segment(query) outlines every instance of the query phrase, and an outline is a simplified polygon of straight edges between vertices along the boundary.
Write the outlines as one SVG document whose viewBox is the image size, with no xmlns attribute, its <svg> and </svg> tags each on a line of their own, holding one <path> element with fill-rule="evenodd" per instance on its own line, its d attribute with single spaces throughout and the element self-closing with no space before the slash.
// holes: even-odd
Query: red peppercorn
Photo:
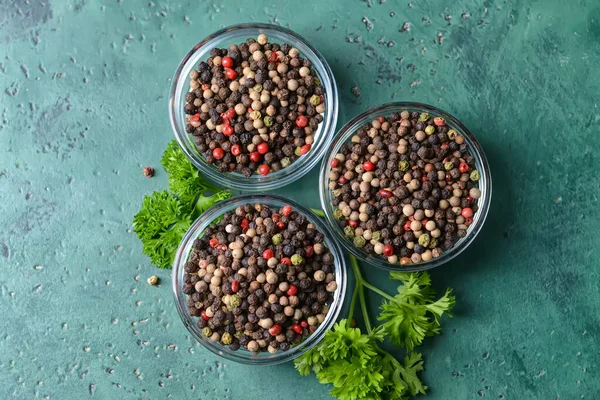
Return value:
<svg viewBox="0 0 600 400">
<path fill-rule="evenodd" d="M 446 123 L 445 119 L 441 117 L 437 117 L 435 118 L 434 119 L 434 124 L 439 127 L 442 126 L 444 126 Z"/>
<path fill-rule="evenodd" d="M 302 320 L 304 321 L 301 321 L 300 325 L 304 328 L 307 328 L 308 326 L 308 324 L 306 320 Z"/>
<path fill-rule="evenodd" d="M 313 256 L 314 252 L 313 246 L 310 246 L 310 245 L 303 248 L 305 249 L 306 257 L 309 258 Z"/>
<path fill-rule="evenodd" d="M 348 225 L 353 228 L 357 228 L 358 226 L 358 221 L 350 220 L 349 222 L 348 220 Z"/>
<path fill-rule="evenodd" d="M 337 168 L 339 166 L 340 160 L 336 158 L 335 158 L 331 160 L 330 165 L 333 168 Z"/>
<path fill-rule="evenodd" d="M 200 114 L 198 113 L 196 114 L 195 114 L 191 116 L 190 115 L 190 120 L 196 121 L 200 121 Z"/>
<path fill-rule="evenodd" d="M 278 214 L 273 214 L 271 217 L 271 219 L 275 222 L 279 222 L 280 220 L 280 215 Z"/>
<path fill-rule="evenodd" d="M 287 295 L 289 296 L 293 296 L 297 294 L 298 290 L 298 289 L 295 285 L 291 284 L 286 292 Z"/>
<path fill-rule="evenodd" d="M 285 257 L 280 260 L 280 263 L 287 266 L 291 265 L 291 259 L 287 257 Z"/>
<path fill-rule="evenodd" d="M 383 116 L 379 116 L 377 119 L 377 120 L 379 123 L 383 123 L 385 119 L 384 118 Z"/>
<path fill-rule="evenodd" d="M 459 171 L 462 173 L 467 173 L 465 172 L 469 171 L 469 165 L 463 162 L 459 164 Z"/>
<path fill-rule="evenodd" d="M 293 324 L 291 327 L 293 331 L 297 333 L 298 334 L 302 334 L 303 330 L 301 325 L 299 324 Z"/>
<path fill-rule="evenodd" d="M 240 288 L 240 284 L 239 281 L 235 280 L 233 280 L 231 284 L 231 288 L 232 292 L 236 293 L 238 292 Z"/>
<path fill-rule="evenodd" d="M 249 220 L 247 218 L 243 218 L 241 222 L 240 223 L 240 227 L 243 229 L 245 229 L 249 227 Z"/>
<path fill-rule="evenodd" d="M 393 256 L 394 252 L 393 246 L 388 244 L 389 245 L 385 245 L 383 249 L 383 255 L 387 257 Z"/>
<path fill-rule="evenodd" d="M 471 218 L 465 218 L 465 225 L 469 226 L 473 223 L 473 219 Z"/>
<path fill-rule="evenodd" d="M 235 70 L 233 69 L 227 69 L 226 68 L 225 73 L 228 79 L 232 80 L 236 78 L 237 76 L 237 74 Z"/>
<path fill-rule="evenodd" d="M 142 172 L 145 177 L 150 178 L 154 176 L 154 172 L 155 172 L 153 168 L 149 166 L 145 167 L 144 167 Z"/>
<path fill-rule="evenodd" d="M 269 249 L 267 249 L 263 251 L 262 256 L 265 260 L 269 260 L 269 259 L 274 257 L 274 254 L 273 250 Z"/>
<path fill-rule="evenodd" d="M 219 243 L 218 239 L 214 238 L 209 240 L 209 244 L 211 248 L 215 248 Z"/>
<path fill-rule="evenodd" d="M 363 163 L 363 167 L 365 171 L 373 171 L 375 169 L 375 165 L 371 162 L 369 161 L 367 161 Z"/>
<path fill-rule="evenodd" d="M 230 108 L 226 113 L 226 118 L 231 119 L 235 117 L 236 115 L 235 110 L 232 108 Z"/>
<path fill-rule="evenodd" d="M 291 215 L 292 211 L 293 211 L 291 206 L 287 205 L 281 209 L 281 213 L 285 216 L 287 217 L 287 216 Z"/>
<path fill-rule="evenodd" d="M 296 118 L 296 125 L 301 128 L 306 127 L 308 124 L 308 118 L 306 117 L 307 116 L 301 115 Z"/>
<path fill-rule="evenodd" d="M 268 57 L 268 62 L 273 63 L 277 62 L 278 61 L 278 57 L 277 53 L 273 51 Z"/>
<path fill-rule="evenodd" d="M 446 173 L 445 181 L 446 180 L 448 182 L 452 181 L 452 176 L 448 173 Z"/>
<path fill-rule="evenodd" d="M 466 198 L 471 204 L 474 203 L 474 198 L 470 196 L 467 196 Z"/>
<path fill-rule="evenodd" d="M 427 181 L 427 175 L 423 175 L 421 178 L 421 180 L 423 183 Z"/>
<path fill-rule="evenodd" d="M 260 153 L 256 151 L 250 153 L 250 161 L 255 162 L 255 163 L 260 161 L 261 157 Z"/>
<path fill-rule="evenodd" d="M 203 84 L 201 88 L 202 88 L 203 91 L 207 90 L 211 88 L 211 85 L 209 84 Z"/>
<path fill-rule="evenodd" d="M 286 226 L 284 222 L 280 221 L 279 222 L 278 221 L 276 225 L 277 227 L 277 228 L 281 230 L 285 228 L 285 226 Z"/>
<path fill-rule="evenodd" d="M 465 219 L 468 218 L 472 218 L 473 214 L 473 210 L 471 208 L 467 207 L 465 208 L 463 208 L 461 214 Z"/>
<path fill-rule="evenodd" d="M 224 252 L 227 251 L 227 246 L 223 244 L 222 246 L 221 244 L 219 249 Z"/>
<path fill-rule="evenodd" d="M 205 309 L 204 311 L 203 309 L 201 312 L 201 318 L 206 321 L 208 321 L 210 319 L 206 313 Z"/>
<path fill-rule="evenodd" d="M 269 146 L 267 142 L 261 142 L 257 147 L 258 154 L 259 153 L 263 155 L 269 152 Z"/>
<path fill-rule="evenodd" d="M 383 189 L 379 191 L 379 195 L 383 198 L 386 199 L 392 197 L 393 193 L 387 190 Z"/>
<path fill-rule="evenodd" d="M 227 56 L 222 58 L 221 63 L 224 68 L 232 68 L 233 66 L 233 59 L 230 57 Z"/>
<path fill-rule="evenodd" d="M 448 148 L 449 147 L 448 143 L 444 143 L 439 147 L 444 150 Z"/>
<path fill-rule="evenodd" d="M 228 137 L 234 134 L 234 128 L 230 125 L 225 125 L 223 128 L 223 134 Z"/>
<path fill-rule="evenodd" d="M 231 151 L 232 155 L 237 157 L 237 156 L 241 154 L 241 146 L 238 144 L 236 144 L 231 147 Z"/>
<path fill-rule="evenodd" d="M 346 180 L 345 175 L 344 177 L 343 175 L 339 177 L 338 182 L 341 184 L 345 184 L 347 182 L 347 178 Z"/>
<path fill-rule="evenodd" d="M 409 231 L 411 230 L 410 224 L 411 226 L 411 222 L 409 219 L 403 226 L 404 231 L 408 232 Z"/>
<path fill-rule="evenodd" d="M 223 158 L 225 153 L 224 154 L 224 150 L 221 148 L 218 147 L 213 150 L 212 155 L 215 159 L 219 160 Z"/>
<path fill-rule="evenodd" d="M 304 144 L 300 149 L 300 155 L 304 155 L 308 153 L 309 152 L 311 148 L 311 144 Z"/>
<path fill-rule="evenodd" d="M 278 324 L 274 324 L 268 331 L 271 336 L 278 336 L 281 332 L 281 326 Z"/>
<path fill-rule="evenodd" d="M 264 164 L 260 166 L 258 171 L 259 173 L 260 174 L 264 176 L 268 175 L 270 171 L 270 167 L 268 165 Z"/>
</svg>

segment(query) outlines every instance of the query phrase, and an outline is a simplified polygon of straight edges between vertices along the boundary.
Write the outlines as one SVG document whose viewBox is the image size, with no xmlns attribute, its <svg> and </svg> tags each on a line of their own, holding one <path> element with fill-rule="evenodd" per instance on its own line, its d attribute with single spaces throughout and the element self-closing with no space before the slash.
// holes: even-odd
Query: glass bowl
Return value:
<svg viewBox="0 0 600 400">
<path fill-rule="evenodd" d="M 226 359 L 244 364 L 261 365 L 272 365 L 292 360 L 314 347 L 334 324 L 342 308 L 345 296 L 346 284 L 346 266 L 343 252 L 340 246 L 333 238 L 333 234 L 325 222 L 314 214 L 311 210 L 287 198 L 273 195 L 244 195 L 233 197 L 217 204 L 201 215 L 191 226 L 181 241 L 175 257 L 172 283 L 175 302 L 178 312 L 184 324 L 193 337 L 210 351 Z M 305 216 L 325 237 L 324 243 L 333 255 L 335 260 L 334 268 L 337 287 L 325 319 L 312 334 L 302 342 L 286 351 L 279 351 L 273 354 L 265 351 L 255 355 L 242 347 L 236 351 L 232 351 L 226 346 L 213 342 L 208 338 L 204 337 L 196 322 L 198 317 L 193 317 L 188 314 L 186 305 L 187 297 L 183 292 L 184 280 L 184 266 L 191 252 L 194 240 L 202 235 L 203 231 L 226 212 L 234 210 L 240 205 L 259 203 L 272 207 L 280 208 L 286 205 L 290 205 L 297 211 Z"/>
<path fill-rule="evenodd" d="M 275 25 L 254 23 L 234 25 L 215 32 L 199 43 L 183 58 L 176 71 L 171 86 L 169 102 L 170 121 L 177 140 L 183 151 L 193 164 L 208 178 L 221 185 L 229 188 L 247 192 L 256 192 L 274 189 L 288 184 L 302 177 L 319 162 L 332 140 L 338 116 L 338 93 L 333 73 L 322 55 L 303 38 L 291 30 Z M 272 43 L 288 43 L 300 51 L 301 56 L 311 61 L 314 69 L 325 90 L 325 110 L 322 121 L 315 133 L 314 141 L 310 151 L 287 167 L 266 176 L 255 174 L 248 178 L 236 172 L 222 173 L 214 166 L 206 162 L 203 155 L 198 152 L 191 136 L 185 130 L 186 123 L 184 110 L 186 94 L 189 90 L 189 75 L 199 62 L 208 58 L 210 50 L 215 47 L 226 48 L 232 44 L 239 44 L 249 38 L 256 38 L 261 33 L 267 35 Z"/>
<path fill-rule="evenodd" d="M 386 270 L 417 271 L 428 270 L 450 261 L 464 251 L 473 241 L 481 229 L 488 213 L 491 201 L 492 191 L 492 180 L 489 166 L 482 148 L 472 133 L 459 121 L 453 116 L 442 110 L 430 105 L 411 102 L 396 102 L 382 105 L 369 109 L 351 120 L 337 133 L 326 156 L 322 162 L 320 173 L 320 195 L 321 203 L 327 219 L 337 237 L 347 250 L 364 262 Z M 399 263 L 391 263 L 379 255 L 372 255 L 357 247 L 345 235 L 338 222 L 334 217 L 334 207 L 331 202 L 332 198 L 332 193 L 328 186 L 331 161 L 339 151 L 342 145 L 349 142 L 358 129 L 380 116 L 388 116 L 393 112 L 400 112 L 404 110 L 422 112 L 427 112 L 433 117 L 441 117 L 445 119 L 449 127 L 455 130 L 464 137 L 475 160 L 475 164 L 481 175 L 477 186 L 481 191 L 481 197 L 476 201 L 479 209 L 473 216 L 473 223 L 469 226 L 466 236 L 459 239 L 451 249 L 446 250 L 437 258 L 413 264 L 400 265 Z"/>
</svg>

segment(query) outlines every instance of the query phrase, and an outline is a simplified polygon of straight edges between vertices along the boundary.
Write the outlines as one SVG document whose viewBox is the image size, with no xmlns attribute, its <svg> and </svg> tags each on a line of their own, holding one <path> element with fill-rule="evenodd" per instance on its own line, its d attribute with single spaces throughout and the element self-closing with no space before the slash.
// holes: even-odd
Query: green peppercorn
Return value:
<svg viewBox="0 0 600 400">
<path fill-rule="evenodd" d="M 451 162 L 446 162 L 444 165 L 445 170 L 449 171 L 450 170 L 454 168 L 454 164 Z"/>
<path fill-rule="evenodd" d="M 278 245 L 282 243 L 283 239 L 282 235 L 278 233 L 278 234 L 273 235 L 272 239 L 271 239 L 273 244 L 276 245 Z"/>
<path fill-rule="evenodd" d="M 403 172 L 408 170 L 410 166 L 409 162 L 405 160 L 401 161 L 400 161 L 398 165 L 398 169 Z"/>
<path fill-rule="evenodd" d="M 421 122 L 426 122 L 430 117 L 430 115 L 428 113 L 424 112 L 419 115 L 419 119 L 417 119 Z"/>
<path fill-rule="evenodd" d="M 435 127 L 432 125 L 428 125 L 425 129 L 425 133 L 428 135 L 433 135 L 431 134 L 435 133 Z"/>
<path fill-rule="evenodd" d="M 296 156 L 300 156 L 302 155 L 301 152 L 301 147 L 297 146 L 294 152 L 294 153 Z"/>
<path fill-rule="evenodd" d="M 288 167 L 291 163 L 290 159 L 288 157 L 284 157 L 280 162 L 282 167 L 284 168 Z"/>
<path fill-rule="evenodd" d="M 354 229 L 352 227 L 348 226 L 347 225 L 344 229 L 344 232 L 347 237 L 354 237 Z"/>
<path fill-rule="evenodd" d="M 259 93 L 261 93 L 263 89 L 262 85 L 260 84 L 256 84 L 253 88 L 253 90 Z"/>
<path fill-rule="evenodd" d="M 231 344 L 232 340 L 232 337 L 230 333 L 229 332 L 225 332 L 221 337 L 221 340 L 222 344 L 227 345 Z"/>
<path fill-rule="evenodd" d="M 481 177 L 481 176 L 479 171 L 475 169 L 470 174 L 470 179 L 473 181 L 478 181 Z"/>
<path fill-rule="evenodd" d="M 234 294 L 230 296 L 230 305 L 233 307 L 237 307 L 241 305 L 242 301 L 239 295 L 235 294 Z"/>
<path fill-rule="evenodd" d="M 205 337 L 209 337 L 212 336 L 212 330 L 208 327 L 204 327 L 206 328 L 203 328 L 202 332 Z"/>
<path fill-rule="evenodd" d="M 340 210 L 339 208 L 334 211 L 334 218 L 337 219 L 341 219 L 343 217 L 343 213 L 341 209 Z"/>
<path fill-rule="evenodd" d="M 424 247 L 425 247 L 429 246 L 430 242 L 430 236 L 427 234 L 421 234 L 423 235 L 419 236 L 418 243 Z"/>
<path fill-rule="evenodd" d="M 456 130 L 452 129 L 447 132 L 447 135 L 450 140 L 454 140 L 458 134 L 458 132 Z"/>
<path fill-rule="evenodd" d="M 320 86 L 321 84 L 321 82 L 319 78 L 315 77 L 313 79 L 313 84 L 316 86 Z"/>
<path fill-rule="evenodd" d="M 263 121 L 265 127 L 269 127 L 273 125 L 273 120 L 270 116 L 266 115 Z"/>
<path fill-rule="evenodd" d="M 374 231 L 372 234 L 372 235 L 371 239 L 376 241 L 380 241 L 381 237 L 381 235 L 380 231 Z"/>
<path fill-rule="evenodd" d="M 429 244 L 428 248 L 432 249 L 436 248 L 438 245 L 438 239 L 436 238 L 431 238 Z"/>
<path fill-rule="evenodd" d="M 366 240 L 361 236 L 355 236 L 353 240 L 353 243 L 356 247 L 361 248 L 365 246 L 366 242 Z"/>
<path fill-rule="evenodd" d="M 334 189 L 332 192 L 332 193 L 334 196 L 335 197 L 339 197 L 342 193 L 342 189 Z"/>
<path fill-rule="evenodd" d="M 250 119 L 255 120 L 257 120 L 261 118 L 261 114 L 260 111 L 255 110 L 251 112 L 249 116 L 250 116 Z"/>
<path fill-rule="evenodd" d="M 312 95 L 309 100 L 312 105 L 316 106 L 320 104 L 321 102 L 320 96 L 314 95 Z"/>
<path fill-rule="evenodd" d="M 292 254 L 291 260 L 292 264 L 298 266 L 296 265 L 300 265 L 304 262 L 304 258 L 298 254 L 294 254 L 293 256 Z"/>
</svg>

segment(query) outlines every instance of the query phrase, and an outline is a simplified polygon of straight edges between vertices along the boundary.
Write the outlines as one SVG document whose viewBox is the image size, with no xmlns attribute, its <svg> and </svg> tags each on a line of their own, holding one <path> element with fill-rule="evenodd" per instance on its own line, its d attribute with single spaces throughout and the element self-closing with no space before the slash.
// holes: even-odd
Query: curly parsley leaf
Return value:
<svg viewBox="0 0 600 400">
<path fill-rule="evenodd" d="M 145 196 L 140 210 L 133 219 L 133 228 L 143 245 L 143 253 L 149 256 L 153 264 L 160 268 L 171 268 L 175 253 L 181 239 L 191 224 L 191 215 L 189 206 L 184 205 L 178 198 L 166 191 L 155 192 L 150 196 Z"/>
<path fill-rule="evenodd" d="M 391 278 L 402 281 L 404 285 L 398 286 L 398 293 L 390 300 L 384 302 L 381 306 L 381 313 L 378 319 L 384 322 L 381 326 L 395 345 L 401 346 L 411 351 L 422 342 L 425 337 L 432 336 L 440 333 L 440 318 L 445 314 L 451 316 L 449 312 L 455 304 L 455 297 L 451 295 L 452 289 L 448 289 L 442 298 L 435 300 L 436 292 L 431 286 L 431 280 L 427 272 L 419 273 L 409 273 L 391 272 Z"/>
<path fill-rule="evenodd" d="M 163 166 L 169 175 L 169 189 L 174 193 L 185 203 L 193 201 L 200 192 L 208 191 L 217 192 L 221 189 L 210 183 L 201 176 L 200 173 L 189 160 L 183 152 L 175 140 L 169 143 L 163 155 L 161 162 Z"/>
<path fill-rule="evenodd" d="M 219 202 L 228 198 L 232 197 L 232 193 L 227 190 L 221 190 L 209 196 L 205 196 L 204 194 L 200 194 L 197 199 L 195 205 L 195 215 L 199 215 L 203 213 L 215 204 Z"/>
<path fill-rule="evenodd" d="M 423 362 L 420 354 L 416 353 L 405 357 L 403 365 L 388 353 L 380 349 L 378 342 L 384 339 L 384 330 L 379 328 L 374 330 L 371 335 L 364 334 L 357 328 L 350 328 L 347 320 L 342 320 L 329 331 L 318 345 L 294 361 L 295 366 L 301 375 L 309 375 L 312 368 L 321 383 L 332 384 L 331 395 L 341 400 L 366 399 L 408 399 L 410 396 L 425 392 L 426 388 L 416 374 L 423 369 Z"/>
</svg>

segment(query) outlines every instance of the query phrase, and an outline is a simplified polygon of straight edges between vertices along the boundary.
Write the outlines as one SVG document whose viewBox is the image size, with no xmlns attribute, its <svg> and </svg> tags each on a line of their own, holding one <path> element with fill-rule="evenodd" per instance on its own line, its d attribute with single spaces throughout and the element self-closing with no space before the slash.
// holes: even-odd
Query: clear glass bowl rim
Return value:
<svg viewBox="0 0 600 400">
<path fill-rule="evenodd" d="M 169 98 L 169 116 L 172 129 L 181 148 L 191 162 L 206 176 L 213 181 L 228 188 L 248 192 L 258 192 L 278 188 L 289 184 L 303 176 L 319 163 L 334 136 L 338 114 L 338 92 L 334 75 L 325 58 L 306 40 L 292 30 L 276 25 L 260 23 L 243 23 L 226 27 L 210 35 L 193 47 L 179 64 L 172 80 Z M 184 97 L 188 90 L 187 83 L 189 72 L 213 47 L 220 46 L 222 42 L 235 39 L 243 35 L 254 37 L 261 33 L 281 38 L 299 49 L 302 55 L 310 60 L 325 90 L 326 108 L 324 119 L 319 126 L 311 151 L 306 155 L 301 157 L 289 166 L 279 171 L 271 173 L 265 177 L 254 174 L 249 179 L 239 174 L 223 173 L 207 163 L 199 153 L 185 129 L 185 122 L 183 113 Z"/>
<path fill-rule="evenodd" d="M 244 364 L 259 365 L 273 365 L 293 360 L 312 348 L 319 342 L 336 321 L 343 306 L 347 283 L 347 274 L 345 257 L 341 247 L 334 237 L 327 223 L 320 218 L 308 208 L 290 199 L 276 195 L 267 195 L 247 194 L 232 197 L 217 204 L 201 215 L 191 226 L 184 236 L 178 248 L 174 262 L 172 278 L 172 289 L 177 310 L 182 321 L 191 335 L 206 348 L 213 353 L 226 359 Z M 285 205 L 291 205 L 294 209 L 307 217 L 308 221 L 315 224 L 318 230 L 325 235 L 325 243 L 335 258 L 335 273 L 338 286 L 328 312 L 324 321 L 312 334 L 301 343 L 284 352 L 280 351 L 274 354 L 263 352 L 256 356 L 244 349 L 233 351 L 227 347 L 211 341 L 203 336 L 196 323 L 197 317 L 188 316 L 186 304 L 187 296 L 182 292 L 183 283 L 184 265 L 187 260 L 195 239 L 218 217 L 241 205 L 258 203 L 274 207 L 281 207 Z"/>
<path fill-rule="evenodd" d="M 434 106 L 417 102 L 392 102 L 370 108 L 355 117 L 342 127 L 333 140 L 326 156 L 322 162 L 319 177 L 319 187 L 321 203 L 325 216 L 337 238 L 348 251 L 364 262 L 386 270 L 411 272 L 428 270 L 439 266 L 453 259 L 463 252 L 473 241 L 483 226 L 490 208 L 492 192 L 492 178 L 488 162 L 483 149 L 473 134 L 457 119 L 449 113 Z M 464 138 L 475 159 L 475 163 L 481 175 L 478 186 L 481 191 L 482 195 L 478 202 L 479 210 L 474 215 L 473 221 L 465 237 L 459 239 L 451 249 L 446 251 L 439 257 L 426 262 L 405 265 L 393 264 L 379 256 L 371 255 L 354 246 L 352 242 L 346 238 L 343 231 L 333 215 L 334 210 L 331 204 L 331 192 L 328 186 L 328 176 L 330 168 L 330 162 L 343 144 L 348 142 L 353 134 L 365 124 L 382 115 L 387 116 L 393 112 L 400 112 L 404 110 L 426 112 L 434 116 L 443 117 L 451 128 L 457 130 Z"/>
</svg>

